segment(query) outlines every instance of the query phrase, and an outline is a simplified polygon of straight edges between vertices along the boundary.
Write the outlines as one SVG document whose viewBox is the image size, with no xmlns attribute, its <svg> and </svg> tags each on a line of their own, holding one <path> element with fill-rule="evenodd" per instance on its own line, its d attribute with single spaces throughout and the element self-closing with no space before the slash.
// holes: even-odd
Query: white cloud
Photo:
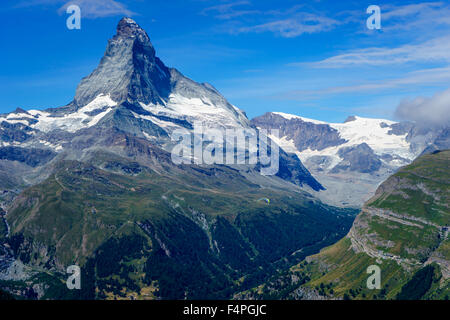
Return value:
<svg viewBox="0 0 450 320">
<path fill-rule="evenodd" d="M 314 90 L 298 90 L 285 93 L 282 95 L 288 98 L 304 100 L 323 98 L 326 95 L 331 95 L 353 93 L 381 92 L 387 90 L 401 88 L 411 88 L 412 86 L 434 84 L 438 84 L 450 81 L 450 65 L 449 67 L 428 69 L 420 70 L 408 73 L 406 76 L 387 80 L 383 80 L 368 82 L 362 84 L 330 87 Z"/>
<path fill-rule="evenodd" d="M 122 15 L 131 16 L 135 13 L 127 9 L 125 5 L 117 1 L 111 0 L 72 0 L 59 9 L 59 13 L 64 13 L 66 9 L 69 5 L 74 4 L 78 5 L 81 9 L 81 13 L 82 17 L 89 18 L 95 18 L 111 16 L 115 16 Z"/>
<path fill-rule="evenodd" d="M 338 25 L 348 22 L 346 19 L 335 19 L 328 17 L 323 13 L 317 12 L 312 8 L 301 5 L 296 5 L 283 10 L 258 10 L 252 9 L 252 2 L 243 0 L 218 5 L 206 8 L 200 12 L 204 15 L 214 15 L 214 17 L 223 20 L 227 20 L 227 24 L 223 25 L 219 30 L 234 34 L 245 33 L 256 33 L 271 32 L 286 38 L 290 38 L 297 37 L 303 34 L 310 34 L 332 30 Z"/>
<path fill-rule="evenodd" d="M 81 14 L 83 18 L 96 18 L 121 15 L 131 16 L 135 14 L 128 9 L 125 5 L 118 1 L 114 0 L 74 0 L 70 1 L 64 0 L 26 0 L 18 3 L 14 8 L 19 8 L 30 7 L 35 6 L 64 5 L 58 9 L 58 13 L 63 14 L 68 6 L 72 4 L 78 5 L 81 9 Z"/>
<path fill-rule="evenodd" d="M 391 18 L 397 18 L 399 17 L 404 18 L 423 13 L 425 11 L 433 11 L 442 7 L 444 2 L 425 2 L 423 3 L 419 3 L 400 6 L 388 6 L 388 10 L 383 14 L 384 18 L 390 19 Z"/>
<path fill-rule="evenodd" d="M 202 15 L 214 14 L 216 18 L 220 19 L 224 19 L 226 20 L 247 15 L 260 13 L 260 10 L 237 9 L 235 7 L 248 6 L 252 4 L 248 1 L 238 1 L 229 3 L 217 5 L 203 9 L 201 12 Z"/>
<path fill-rule="evenodd" d="M 319 67 L 334 68 L 363 65 L 376 66 L 423 62 L 446 62 L 450 61 L 450 36 L 439 37 L 419 44 L 409 44 L 392 48 L 383 48 L 375 47 L 355 50 L 347 53 L 341 54 L 316 62 L 309 64 L 312 66 Z"/>
<path fill-rule="evenodd" d="M 306 33 L 307 34 L 322 32 L 331 30 L 341 22 L 327 17 L 305 12 L 306 13 L 296 13 L 293 17 L 269 22 L 248 27 L 243 27 L 238 30 L 238 32 L 243 33 L 254 32 L 258 33 L 265 32 L 272 32 L 280 35 L 283 37 L 290 38 L 299 36 Z"/>
<path fill-rule="evenodd" d="M 437 93 L 432 98 L 422 97 L 418 97 L 414 99 L 404 99 L 397 107 L 395 114 L 396 117 L 403 120 L 410 120 L 425 125 L 429 125 L 450 126 L 450 89 Z"/>
<path fill-rule="evenodd" d="M 450 61 L 450 5 L 446 2 L 425 2 L 398 6 L 388 5 L 381 6 L 382 30 L 376 34 L 365 29 L 363 33 L 370 38 L 360 40 L 365 42 L 369 41 L 373 44 L 369 47 L 360 44 L 358 49 L 350 50 L 310 64 L 309 65 L 317 67 L 334 68 L 357 66 L 381 66 L 398 65 L 410 63 L 434 63 L 441 62 L 446 63 Z M 304 65 L 304 63 L 295 63 L 291 65 Z"/>
<path fill-rule="evenodd" d="M 417 32 L 422 29 L 428 29 L 439 26 L 446 25 L 450 25 L 450 6 L 444 2 L 424 2 L 422 3 L 411 4 L 400 6 L 391 6 L 387 5 L 382 8 L 382 18 L 385 31 L 414 30 Z"/>
</svg>

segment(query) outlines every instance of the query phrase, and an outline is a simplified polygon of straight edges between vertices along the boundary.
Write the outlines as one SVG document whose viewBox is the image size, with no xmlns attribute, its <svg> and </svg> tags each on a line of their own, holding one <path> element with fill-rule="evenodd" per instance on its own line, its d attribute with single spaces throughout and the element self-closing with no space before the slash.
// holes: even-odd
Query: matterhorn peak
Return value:
<svg viewBox="0 0 450 320">
<path fill-rule="evenodd" d="M 232 126 L 236 125 L 249 126 L 249 122 L 245 114 L 230 104 L 211 84 L 201 84 L 189 79 L 176 70 L 168 67 L 158 58 L 146 32 L 133 20 L 129 18 L 122 18 L 117 25 L 117 33 L 109 40 L 105 53 L 98 66 L 90 75 L 82 79 L 78 87 L 71 109 L 79 110 L 89 105 L 94 101 L 102 101 L 107 97 L 108 102 L 115 105 L 122 112 L 130 112 L 147 116 L 151 113 L 160 113 L 159 108 L 149 111 L 152 106 L 164 107 L 165 111 L 161 114 L 167 122 L 167 117 L 175 115 L 176 121 L 193 122 L 199 119 L 213 119 L 211 122 Z"/>
<path fill-rule="evenodd" d="M 120 20 L 117 26 L 117 31 L 115 36 L 109 40 L 105 53 L 98 67 L 87 77 L 82 80 L 78 87 L 74 101 L 77 107 L 79 108 L 89 103 L 101 94 L 110 96 L 112 100 L 119 104 L 124 101 L 137 101 L 145 103 L 163 103 L 170 89 L 170 71 L 155 55 L 155 50 L 151 43 L 147 34 L 133 19 L 125 17 Z"/>
</svg>

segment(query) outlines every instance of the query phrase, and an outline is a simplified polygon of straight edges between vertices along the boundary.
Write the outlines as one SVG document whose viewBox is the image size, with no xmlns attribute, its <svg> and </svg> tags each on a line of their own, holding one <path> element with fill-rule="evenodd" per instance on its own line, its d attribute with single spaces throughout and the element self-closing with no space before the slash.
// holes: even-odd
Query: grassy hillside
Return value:
<svg viewBox="0 0 450 320">
<path fill-rule="evenodd" d="M 450 186 L 449 151 L 445 151 L 437 153 L 422 156 L 410 165 L 403 168 L 396 174 L 383 183 L 373 198 L 367 202 L 367 206 L 375 208 L 386 209 L 398 214 L 406 214 L 411 217 L 415 217 L 439 225 L 448 225 L 450 221 Z"/>
<path fill-rule="evenodd" d="M 429 155 L 424 155 L 392 176 L 380 186 L 375 196 L 368 201 L 354 222 L 349 234 L 337 243 L 308 258 L 303 262 L 291 268 L 290 272 L 274 277 L 263 285 L 242 293 L 239 297 L 317 299 L 447 299 L 450 294 L 450 246 L 448 236 L 448 227 L 450 223 L 450 151 L 443 151 Z M 366 283 L 368 277 L 367 268 L 371 265 L 378 265 L 381 270 L 381 289 L 368 290 Z"/>
<path fill-rule="evenodd" d="M 251 183 L 235 170 L 224 166 L 183 168 L 182 172 L 174 168 L 160 172 L 116 155 L 99 153 L 88 163 L 73 161 L 62 161 L 55 166 L 53 174 L 43 182 L 26 190 L 16 199 L 7 216 L 11 229 L 11 237 L 7 240 L 16 258 L 38 273 L 26 283 L 0 283 L 13 291 L 34 284 L 48 284 L 43 298 L 79 298 L 92 299 L 133 298 L 142 299 L 165 298 L 179 299 L 229 298 L 236 292 L 252 287 L 280 269 L 294 265 L 304 258 L 335 242 L 348 232 L 355 212 L 325 206 L 300 193 L 260 187 Z M 65 287 L 65 268 L 74 263 L 82 268 L 82 291 L 70 293 Z"/>
</svg>

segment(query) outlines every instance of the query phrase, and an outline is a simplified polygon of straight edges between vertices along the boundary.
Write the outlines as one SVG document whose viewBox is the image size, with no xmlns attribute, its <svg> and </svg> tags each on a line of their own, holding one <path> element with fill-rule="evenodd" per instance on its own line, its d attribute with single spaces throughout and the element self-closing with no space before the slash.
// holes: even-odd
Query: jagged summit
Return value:
<svg viewBox="0 0 450 320">
<path fill-rule="evenodd" d="M 19 114 L 29 114 L 27 111 L 19 107 L 20 108 L 16 108 L 16 111 L 15 109 L 14 113 Z"/>
<path fill-rule="evenodd" d="M 129 100 L 134 101 L 139 101 L 145 103 L 161 103 L 167 96 L 170 90 L 170 71 L 155 55 L 155 51 L 146 32 L 133 20 L 129 18 L 122 18 L 118 24 L 117 29 L 117 33 L 108 43 L 104 56 L 101 60 L 99 66 L 87 77 L 82 80 L 77 89 L 74 101 L 77 107 L 81 107 L 91 102 L 99 95 L 110 95 L 111 98 L 118 103 Z"/>
<path fill-rule="evenodd" d="M 351 122 L 356 120 L 357 119 L 356 116 L 348 116 L 344 122 L 345 123 Z"/>
<path fill-rule="evenodd" d="M 119 22 L 116 29 L 116 34 L 112 40 L 126 39 L 131 40 L 135 43 L 140 44 L 140 46 L 148 48 L 148 52 L 154 59 L 155 51 L 148 35 L 145 30 L 138 25 L 133 19 L 127 17 L 123 17 Z"/>
<path fill-rule="evenodd" d="M 142 35 L 147 35 L 145 31 L 132 19 L 127 17 L 123 17 L 119 22 L 117 26 L 117 34 L 118 36 L 127 37 L 134 37 Z"/>
</svg>

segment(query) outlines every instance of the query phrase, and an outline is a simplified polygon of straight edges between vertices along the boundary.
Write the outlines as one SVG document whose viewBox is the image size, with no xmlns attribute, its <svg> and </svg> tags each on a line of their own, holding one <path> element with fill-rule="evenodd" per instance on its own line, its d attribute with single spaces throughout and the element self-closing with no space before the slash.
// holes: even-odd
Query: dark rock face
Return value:
<svg viewBox="0 0 450 320">
<path fill-rule="evenodd" d="M 145 132 L 153 137 L 162 138 L 168 138 L 168 134 L 162 129 L 158 126 L 152 122 L 139 119 L 133 116 L 132 112 L 132 108 L 125 103 L 125 105 L 118 108 L 106 116 L 99 124 L 101 126 L 107 128 L 112 127 L 117 128 L 123 132 L 126 132 L 133 135 L 141 135 L 141 132 Z"/>
<path fill-rule="evenodd" d="M 436 138 L 433 143 L 426 148 L 423 152 L 422 155 L 431 153 L 435 151 L 442 150 L 446 150 L 450 149 L 450 128 L 444 128 Z"/>
<path fill-rule="evenodd" d="M 326 190 L 311 174 L 304 166 L 297 156 L 294 154 L 289 154 L 284 151 L 280 148 L 279 170 L 276 175 L 284 180 L 286 180 L 298 185 L 309 185 L 314 191 Z"/>
<path fill-rule="evenodd" d="M 377 171 L 381 168 L 382 163 L 378 156 L 374 152 L 365 142 L 356 146 L 342 148 L 338 151 L 338 155 L 344 160 L 332 169 L 331 173 L 336 173 L 342 170 L 346 170 L 355 171 L 363 173 L 372 173 Z"/>
<path fill-rule="evenodd" d="M 10 147 L 0 147 L 0 159 L 5 160 L 16 161 L 24 163 L 32 167 L 35 167 L 39 165 L 47 162 L 54 158 L 57 154 L 47 149 L 30 149 L 8 146 Z"/>
<path fill-rule="evenodd" d="M 392 129 L 388 132 L 388 134 L 393 135 L 402 135 L 412 132 L 410 131 L 414 128 L 414 124 L 410 122 L 400 122 L 398 123 L 393 124 L 389 127 Z"/>
<path fill-rule="evenodd" d="M 351 116 L 347 117 L 347 119 L 343 122 L 345 123 L 352 122 L 350 121 L 355 121 L 356 119 L 356 117 L 354 116 Z"/>
<path fill-rule="evenodd" d="M 21 108 L 15 108 L 17 109 L 13 112 L 20 114 L 20 113 L 28 115 L 30 114 L 25 110 Z"/>
<path fill-rule="evenodd" d="M 443 150 L 450 149 L 450 127 L 449 129 L 448 127 L 443 130 L 442 131 L 436 139 L 434 143 L 437 147 L 439 150 Z"/>
<path fill-rule="evenodd" d="M 141 42 L 148 42 L 148 36 L 144 30 L 133 20 L 129 18 L 125 17 L 118 22 L 117 29 L 116 37 L 128 38 L 132 38 L 136 37 L 140 39 Z M 154 49 L 153 51 L 153 56 L 154 54 Z"/>
<path fill-rule="evenodd" d="M 0 140 L 6 142 L 24 142 L 32 137 L 31 133 L 35 130 L 23 124 L 19 123 L 12 124 L 5 121 L 1 121 L 0 124 Z"/>
<path fill-rule="evenodd" d="M 432 127 L 421 125 L 423 124 L 405 121 L 405 122 L 396 123 L 390 126 L 389 134 L 399 135 L 403 135 L 407 134 L 406 140 L 411 143 L 411 150 L 423 150 L 420 155 L 427 154 L 437 150 L 445 150 L 450 148 L 450 127 Z"/>
<path fill-rule="evenodd" d="M 341 145 L 347 141 L 341 138 L 338 131 L 325 124 L 317 124 L 293 118 L 289 120 L 279 115 L 271 113 L 267 113 L 262 116 L 255 118 L 251 120 L 252 125 L 265 129 L 278 129 L 280 132 L 280 137 L 286 137 L 287 140 L 293 140 L 298 151 L 302 151 L 309 148 L 313 150 L 322 150 L 329 147 Z"/>
</svg>

